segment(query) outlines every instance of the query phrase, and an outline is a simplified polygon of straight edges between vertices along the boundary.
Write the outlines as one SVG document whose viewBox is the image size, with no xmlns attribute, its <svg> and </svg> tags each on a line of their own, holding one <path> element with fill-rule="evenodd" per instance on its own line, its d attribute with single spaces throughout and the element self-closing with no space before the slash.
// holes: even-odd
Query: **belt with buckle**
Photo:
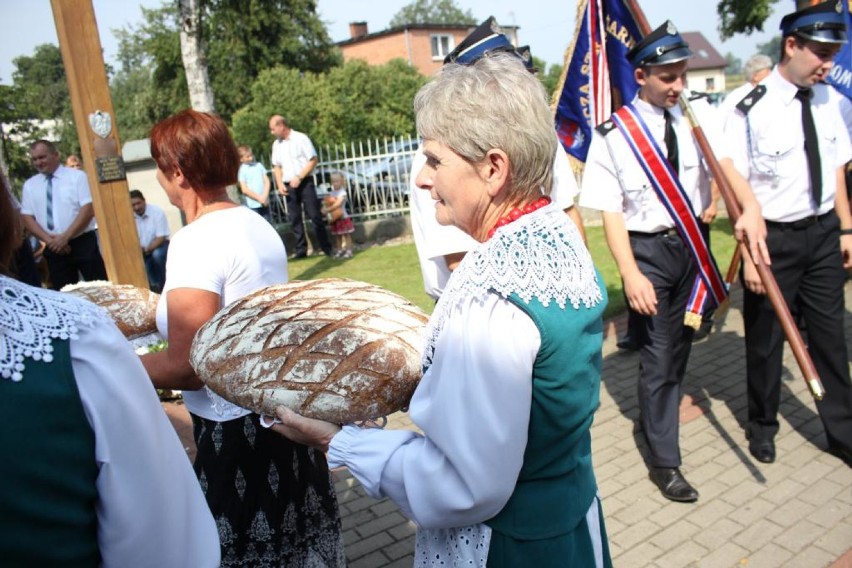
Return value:
<svg viewBox="0 0 852 568">
<path fill-rule="evenodd" d="M 642 238 L 650 238 L 665 237 L 680 236 L 676 228 L 668 229 L 656 232 L 650 232 L 628 231 L 629 237 Z"/>
<path fill-rule="evenodd" d="M 766 220 L 765 222 L 767 227 L 784 230 L 799 230 L 807 228 L 817 223 L 830 215 L 832 211 L 830 211 L 821 215 L 816 215 L 808 216 L 798 220 L 789 222 L 781 222 Z"/>
</svg>

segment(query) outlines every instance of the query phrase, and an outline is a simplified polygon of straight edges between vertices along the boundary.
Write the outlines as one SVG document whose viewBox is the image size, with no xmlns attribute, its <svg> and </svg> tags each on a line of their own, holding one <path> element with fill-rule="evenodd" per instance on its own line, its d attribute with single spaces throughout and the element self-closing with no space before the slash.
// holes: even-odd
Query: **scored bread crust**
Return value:
<svg viewBox="0 0 852 568">
<path fill-rule="evenodd" d="M 321 279 L 312 281 L 296 281 L 259 290 L 224 308 L 197 332 L 190 352 L 190 362 L 201 380 L 212 390 L 227 400 L 256 412 L 274 416 L 276 407 L 283 405 L 304 416 L 339 423 L 353 422 L 384 416 L 405 407 L 420 379 L 423 332 L 429 317 L 408 300 L 374 285 L 346 279 Z"/>
<path fill-rule="evenodd" d="M 88 281 L 63 287 L 61 291 L 87 300 L 105 309 L 126 338 L 132 339 L 157 332 L 156 319 L 156 310 L 160 295 L 149 290 L 131 285 L 113 284 L 106 281 Z"/>
</svg>

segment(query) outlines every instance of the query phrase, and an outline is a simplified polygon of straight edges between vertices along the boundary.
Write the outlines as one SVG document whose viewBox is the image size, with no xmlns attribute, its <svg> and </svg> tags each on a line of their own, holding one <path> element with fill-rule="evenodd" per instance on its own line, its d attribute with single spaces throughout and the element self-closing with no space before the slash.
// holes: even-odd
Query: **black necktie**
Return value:
<svg viewBox="0 0 852 568">
<path fill-rule="evenodd" d="M 671 114 L 666 110 L 664 111 L 665 127 L 664 141 L 666 145 L 667 153 L 667 157 L 673 168 L 676 174 L 679 173 L 678 152 L 677 137 L 673 126 Z"/>
<path fill-rule="evenodd" d="M 804 146 L 808 161 L 808 166 L 811 185 L 811 192 L 817 209 L 820 205 L 822 200 L 822 191 L 821 164 L 816 129 L 811 109 L 810 100 L 812 96 L 812 89 L 799 89 L 795 97 L 800 100 L 801 104 L 802 125 L 805 139 Z"/>
</svg>

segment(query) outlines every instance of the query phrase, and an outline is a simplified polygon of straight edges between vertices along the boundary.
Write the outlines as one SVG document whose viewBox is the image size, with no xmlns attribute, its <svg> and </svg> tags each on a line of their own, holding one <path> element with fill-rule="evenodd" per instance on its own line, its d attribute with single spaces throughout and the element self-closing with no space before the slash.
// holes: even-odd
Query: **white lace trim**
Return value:
<svg viewBox="0 0 852 568">
<path fill-rule="evenodd" d="M 481 298 L 491 292 L 506 298 L 515 293 L 527 304 L 535 297 L 546 307 L 554 300 L 563 309 L 569 301 L 575 309 L 594 306 L 603 300 L 592 259 L 575 226 L 557 206 L 549 205 L 497 230 L 492 238 L 467 254 L 454 272 L 436 306 L 429 325 L 423 357 L 423 366 L 428 367 L 431 363 L 435 343 L 452 308 L 462 299 Z"/>
<path fill-rule="evenodd" d="M 492 529 L 484 524 L 446 529 L 419 529 L 416 534 L 414 567 L 425 568 L 486 567 Z"/>
<path fill-rule="evenodd" d="M 220 396 L 207 387 L 205 386 L 204 388 L 211 402 L 211 405 L 214 411 L 225 420 L 229 420 L 241 417 L 252 411 L 245 409 L 230 402 Z"/>
<path fill-rule="evenodd" d="M 22 380 L 26 359 L 49 362 L 53 360 L 52 339 L 76 339 L 80 325 L 91 325 L 97 321 L 109 321 L 107 314 L 100 308 L 91 303 L 62 293 L 30 287 L 10 278 L 0 276 L 0 362 L 0 375 L 3 379 Z"/>
</svg>

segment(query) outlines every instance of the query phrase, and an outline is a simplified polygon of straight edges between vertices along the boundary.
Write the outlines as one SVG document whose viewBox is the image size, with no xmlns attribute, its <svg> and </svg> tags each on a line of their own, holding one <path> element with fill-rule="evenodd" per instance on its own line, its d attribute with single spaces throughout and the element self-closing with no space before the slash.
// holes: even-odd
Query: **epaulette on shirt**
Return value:
<svg viewBox="0 0 852 568">
<path fill-rule="evenodd" d="M 600 135 L 605 136 L 610 132 L 615 129 L 616 125 L 610 118 L 596 127 L 595 129 Z"/>
<path fill-rule="evenodd" d="M 701 92 L 695 92 L 690 95 L 688 99 L 689 101 L 693 101 L 704 98 L 709 100 L 709 96 L 707 93 Z"/>
<path fill-rule="evenodd" d="M 754 105 L 765 95 L 766 91 L 765 85 L 758 85 L 736 105 L 736 108 L 745 115 L 749 112 Z"/>
</svg>

